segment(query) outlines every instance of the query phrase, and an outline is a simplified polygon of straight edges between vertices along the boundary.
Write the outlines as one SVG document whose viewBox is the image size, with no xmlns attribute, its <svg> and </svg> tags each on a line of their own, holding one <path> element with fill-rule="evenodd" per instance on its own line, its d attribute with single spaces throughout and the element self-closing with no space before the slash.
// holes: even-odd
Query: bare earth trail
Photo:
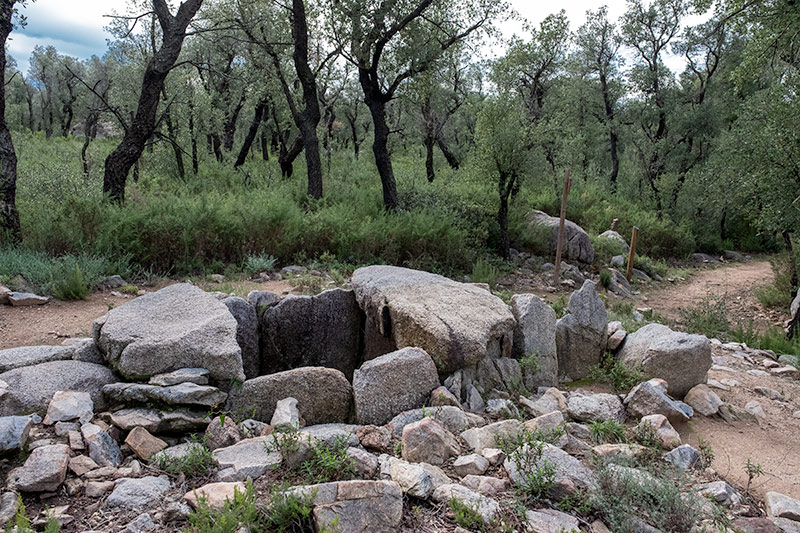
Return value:
<svg viewBox="0 0 800 533">
<path fill-rule="evenodd" d="M 766 415 L 757 422 L 752 420 L 729 423 L 718 417 L 710 418 L 698 416 L 678 429 L 684 441 L 698 447 L 698 437 L 711 444 L 716 457 L 713 466 L 717 473 L 743 488 L 747 480 L 744 465 L 748 458 L 762 465 L 765 474 L 753 482 L 753 492 L 761 498 L 766 491 L 777 491 L 800 499 L 800 419 L 793 416 L 800 408 L 800 379 L 747 372 L 755 370 L 764 370 L 759 357 L 754 358 L 754 364 L 734 356 L 734 352 L 715 345 L 714 352 L 716 368 L 710 372 L 709 378 L 719 381 L 729 379 L 739 382 L 726 390 L 714 389 L 724 402 L 743 408 L 750 400 L 758 400 Z M 651 307 L 658 314 L 670 320 L 680 320 L 680 310 L 696 306 L 709 295 L 724 296 L 729 317 L 741 321 L 754 320 L 760 328 L 779 323 L 785 318 L 780 312 L 764 309 L 755 297 L 754 289 L 773 280 L 771 264 L 767 260 L 755 259 L 748 262 L 698 269 L 686 282 L 653 284 L 641 287 L 642 295 L 638 297 L 637 305 Z M 37 344 L 60 344 L 66 338 L 90 335 L 92 322 L 113 307 L 121 305 L 132 298 L 97 292 L 83 302 L 62 302 L 54 301 L 43 307 L 23 308 L 0 307 L 0 349 Z M 281 282 L 233 284 L 236 294 L 246 294 L 250 289 L 269 290 L 279 293 L 293 289 L 286 281 Z M 782 400 L 769 399 L 755 391 L 755 387 L 767 387 L 782 394 Z M 206 290 L 215 290 L 215 285 L 203 285 Z"/>
</svg>

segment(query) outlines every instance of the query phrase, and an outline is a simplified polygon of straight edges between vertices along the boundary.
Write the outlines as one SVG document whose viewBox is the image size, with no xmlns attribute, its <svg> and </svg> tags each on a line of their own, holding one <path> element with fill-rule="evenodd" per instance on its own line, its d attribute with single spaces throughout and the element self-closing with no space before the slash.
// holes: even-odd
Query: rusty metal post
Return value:
<svg viewBox="0 0 800 533">
<path fill-rule="evenodd" d="M 560 222 L 558 234 L 556 257 L 555 262 L 554 281 L 554 286 L 558 287 L 559 284 L 561 260 L 563 245 L 563 238 L 565 223 L 567 200 L 571 185 L 571 169 L 567 169 L 565 175 L 564 187 L 563 192 L 560 215 Z"/>
<path fill-rule="evenodd" d="M 632 274 L 633 267 L 638 233 L 638 227 L 634 226 L 633 231 L 630 247 L 626 273 L 626 279 L 630 282 Z"/>
</svg>

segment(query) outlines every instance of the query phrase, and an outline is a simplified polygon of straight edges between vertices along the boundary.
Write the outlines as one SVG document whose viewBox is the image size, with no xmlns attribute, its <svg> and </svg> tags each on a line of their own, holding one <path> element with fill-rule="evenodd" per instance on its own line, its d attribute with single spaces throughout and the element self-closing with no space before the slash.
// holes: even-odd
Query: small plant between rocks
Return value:
<svg viewBox="0 0 800 533">
<path fill-rule="evenodd" d="M 156 464 L 158 468 L 172 475 L 178 475 L 182 474 L 189 478 L 194 478 L 206 476 L 213 471 L 217 464 L 211 450 L 194 435 L 190 440 L 191 446 L 189 451 L 185 456 L 179 457 L 171 457 L 164 454 L 158 454 L 156 457 Z"/>
</svg>

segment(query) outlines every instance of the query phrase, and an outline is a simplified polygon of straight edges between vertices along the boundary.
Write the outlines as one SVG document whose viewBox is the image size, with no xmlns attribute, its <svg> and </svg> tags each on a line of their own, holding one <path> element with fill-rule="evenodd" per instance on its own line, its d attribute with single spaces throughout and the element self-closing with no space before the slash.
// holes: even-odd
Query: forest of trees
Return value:
<svg viewBox="0 0 800 533">
<path fill-rule="evenodd" d="M 170 6 L 166 0 L 136 0 L 125 15 L 109 19 L 113 37 L 104 56 L 80 61 L 48 46 L 34 49 L 27 72 L 20 72 L 13 57 L 5 58 L 0 131 L 0 224 L 8 240 L 52 253 L 94 251 L 126 253 L 141 265 L 165 267 L 159 260 L 175 252 L 174 262 L 235 261 L 248 252 L 265 250 L 280 257 L 329 251 L 345 260 L 361 260 L 384 249 L 366 241 L 391 239 L 399 250 L 382 257 L 388 261 L 425 257 L 444 268 L 471 261 L 431 249 L 453 245 L 443 234 L 425 233 L 428 244 L 402 244 L 398 228 L 405 224 L 431 227 L 445 215 L 470 239 L 472 248 L 493 250 L 507 258 L 510 246 L 525 246 L 521 217 L 532 207 L 555 211 L 565 170 L 570 168 L 576 185 L 569 214 L 578 222 L 601 231 L 616 217 L 625 231 L 638 223 L 645 251 L 660 258 L 733 247 L 752 250 L 791 248 L 800 226 L 800 5 L 794 0 L 629 0 L 620 20 L 610 20 L 606 7 L 597 7 L 574 32 L 563 10 L 505 40 L 498 28 L 515 15 L 504 2 L 488 0 L 189 0 Z M 74 136 L 76 149 L 69 152 L 82 171 L 57 178 L 78 183 L 69 203 L 61 183 L 48 198 L 18 177 L 13 141 L 35 144 Z M 205 245 L 185 227 L 204 227 L 208 208 L 192 203 L 206 195 L 209 203 L 235 197 L 237 205 L 256 203 L 267 215 L 230 207 L 249 235 Z M 151 228 L 160 201 L 183 206 L 187 221 L 175 241 L 158 240 L 159 252 L 129 242 L 178 227 Z M 275 197 L 276 191 L 302 215 L 303 227 L 287 229 L 275 220 L 287 215 Z M 2 0 L 0 38 L 9 37 L 18 0 Z M 362 236 L 347 212 L 369 214 L 372 231 L 394 228 L 382 235 Z M 686 68 L 676 73 L 664 62 L 678 56 Z M 429 213 L 432 218 L 408 220 L 409 212 Z M 339 226 L 347 226 L 352 235 L 345 243 Z M 59 224 L 72 224 L 84 229 L 55 230 Z M 282 241 L 293 238 L 303 242 L 292 249 Z M 238 236 L 220 221 L 217 231 Z"/>
</svg>

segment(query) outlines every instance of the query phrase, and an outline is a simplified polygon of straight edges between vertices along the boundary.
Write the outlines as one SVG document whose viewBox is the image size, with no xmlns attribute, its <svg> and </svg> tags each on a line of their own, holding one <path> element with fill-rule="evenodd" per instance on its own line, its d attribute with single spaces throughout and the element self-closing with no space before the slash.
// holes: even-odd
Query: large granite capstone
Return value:
<svg viewBox="0 0 800 533">
<path fill-rule="evenodd" d="M 94 324 L 94 337 L 97 345 L 111 365 L 128 379 L 139 379 L 187 367 L 205 368 L 218 383 L 228 384 L 232 380 L 245 381 L 240 345 L 237 341 L 237 322 L 226 306 L 213 296 L 190 284 L 182 283 L 169 286 L 156 292 L 145 295 L 112 310 Z"/>
<path fill-rule="evenodd" d="M 511 336 L 515 323 L 512 313 L 504 302 L 484 289 L 473 285 L 456 282 L 440 275 L 393 266 L 372 266 L 355 270 L 351 282 L 359 305 L 366 314 L 365 335 L 366 357 L 374 357 L 405 347 L 420 347 L 433 358 L 439 373 L 450 373 L 462 368 L 473 366 L 486 356 L 497 357 L 510 354 Z"/>
</svg>

